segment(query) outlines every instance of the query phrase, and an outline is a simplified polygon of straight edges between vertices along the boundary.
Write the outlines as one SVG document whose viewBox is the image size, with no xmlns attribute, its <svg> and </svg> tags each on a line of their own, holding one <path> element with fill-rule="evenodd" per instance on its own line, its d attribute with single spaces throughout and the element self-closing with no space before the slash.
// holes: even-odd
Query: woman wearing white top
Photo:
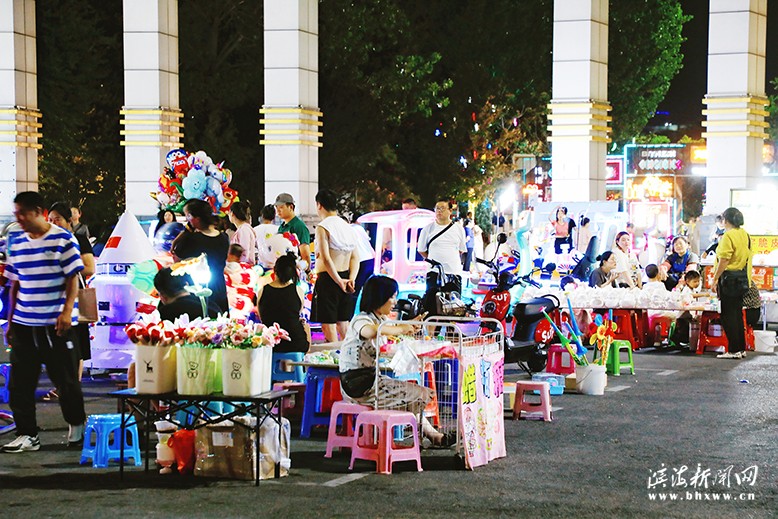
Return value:
<svg viewBox="0 0 778 519">
<path fill-rule="evenodd" d="M 629 233 L 622 231 L 617 236 L 615 242 L 615 246 L 612 250 L 616 259 L 617 265 L 615 270 L 618 275 L 616 281 L 619 286 L 631 288 L 635 287 L 642 288 L 642 277 L 640 273 L 640 267 L 637 257 L 631 249 L 631 237 Z"/>
</svg>

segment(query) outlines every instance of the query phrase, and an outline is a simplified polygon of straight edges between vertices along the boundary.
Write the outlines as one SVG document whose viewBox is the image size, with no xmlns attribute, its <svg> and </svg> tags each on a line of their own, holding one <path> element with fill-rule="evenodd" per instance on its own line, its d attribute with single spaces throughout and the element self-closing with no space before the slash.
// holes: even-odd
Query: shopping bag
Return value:
<svg viewBox="0 0 778 519">
<path fill-rule="evenodd" d="M 79 288 L 78 295 L 78 322 L 93 323 L 98 322 L 97 298 L 95 289 L 91 287 Z"/>
</svg>

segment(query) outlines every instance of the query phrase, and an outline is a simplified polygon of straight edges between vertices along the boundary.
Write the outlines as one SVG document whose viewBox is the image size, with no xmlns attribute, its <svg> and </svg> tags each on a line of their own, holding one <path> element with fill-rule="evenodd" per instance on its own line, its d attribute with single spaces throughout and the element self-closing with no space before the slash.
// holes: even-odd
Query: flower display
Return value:
<svg viewBox="0 0 778 519">
<path fill-rule="evenodd" d="M 225 348 L 246 349 L 275 346 L 283 340 L 289 340 L 289 334 L 276 323 L 270 326 L 259 323 L 244 323 L 234 320 L 223 318 L 213 320 L 207 319 L 198 319 L 191 321 L 184 319 L 178 320 L 174 323 L 167 321 L 156 323 L 133 323 L 126 326 L 125 331 L 129 339 L 136 344 L 164 346 L 177 344 L 183 346 L 205 348 Z"/>
</svg>

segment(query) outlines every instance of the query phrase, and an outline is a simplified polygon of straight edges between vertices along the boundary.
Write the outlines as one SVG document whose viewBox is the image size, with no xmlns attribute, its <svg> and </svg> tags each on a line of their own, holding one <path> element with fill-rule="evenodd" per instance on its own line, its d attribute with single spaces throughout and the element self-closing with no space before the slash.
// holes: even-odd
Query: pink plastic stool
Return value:
<svg viewBox="0 0 778 519">
<path fill-rule="evenodd" d="M 516 393 L 513 411 L 513 420 L 521 418 L 521 411 L 532 412 L 540 410 L 543 414 L 543 421 L 552 421 L 552 414 L 550 394 L 550 387 L 547 382 L 529 381 L 518 381 L 516 384 Z M 529 402 L 524 400 L 524 393 L 531 393 L 538 389 L 540 396 L 540 403 Z"/>
<path fill-rule="evenodd" d="M 354 436 L 359 439 L 353 442 L 351 462 L 348 469 L 353 470 L 355 459 L 362 459 L 375 461 L 377 466 L 377 472 L 383 474 L 390 474 L 393 463 L 398 461 L 415 460 L 417 464 L 417 470 L 422 471 L 420 456 L 417 422 L 415 415 L 409 412 L 392 410 L 373 410 L 361 412 L 357 417 Z M 396 426 L 408 426 L 412 426 L 412 435 L 414 443 L 412 447 L 395 447 L 393 440 L 392 428 Z M 364 441 L 374 437 L 373 432 L 368 430 L 369 426 L 378 431 L 378 440 L 376 444 L 360 445 L 360 440 Z"/>
<path fill-rule="evenodd" d="M 575 373 L 575 364 L 566 348 L 559 344 L 551 344 L 548 351 L 546 372 L 564 375 Z M 567 366 L 563 362 L 566 357 L 567 359 Z"/>
<path fill-rule="evenodd" d="M 334 448 L 347 448 L 352 449 L 355 440 L 354 431 L 354 427 L 355 419 L 360 413 L 372 410 L 369 406 L 347 402 L 342 400 L 333 402 L 330 414 L 330 419 L 325 457 L 330 459 Z M 343 415 L 342 422 L 343 434 L 337 434 L 337 420 L 339 415 Z"/>
</svg>

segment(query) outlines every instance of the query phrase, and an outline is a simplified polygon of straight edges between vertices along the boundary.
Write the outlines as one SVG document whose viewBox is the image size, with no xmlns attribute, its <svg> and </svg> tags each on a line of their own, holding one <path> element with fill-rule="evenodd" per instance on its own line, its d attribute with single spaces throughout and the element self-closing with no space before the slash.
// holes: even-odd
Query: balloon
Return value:
<svg viewBox="0 0 778 519">
<path fill-rule="evenodd" d="M 176 149 L 169 152 L 166 156 L 166 162 L 170 170 L 176 171 L 185 165 L 188 165 L 187 158 L 189 154 L 183 149 Z"/>
<path fill-rule="evenodd" d="M 133 286 L 142 292 L 151 295 L 154 291 L 154 278 L 160 269 L 159 264 L 153 260 L 148 260 L 138 263 L 137 263 L 130 268 L 127 273 L 128 278 Z"/>
<path fill-rule="evenodd" d="M 203 170 L 199 168 L 192 168 L 182 182 L 184 198 L 189 199 L 202 199 L 206 189 L 207 183 L 206 176 Z"/>
<path fill-rule="evenodd" d="M 178 222 L 170 222 L 162 225 L 157 229 L 156 229 L 153 240 L 154 249 L 159 253 L 170 252 L 173 240 L 184 230 L 184 225 Z"/>
</svg>

